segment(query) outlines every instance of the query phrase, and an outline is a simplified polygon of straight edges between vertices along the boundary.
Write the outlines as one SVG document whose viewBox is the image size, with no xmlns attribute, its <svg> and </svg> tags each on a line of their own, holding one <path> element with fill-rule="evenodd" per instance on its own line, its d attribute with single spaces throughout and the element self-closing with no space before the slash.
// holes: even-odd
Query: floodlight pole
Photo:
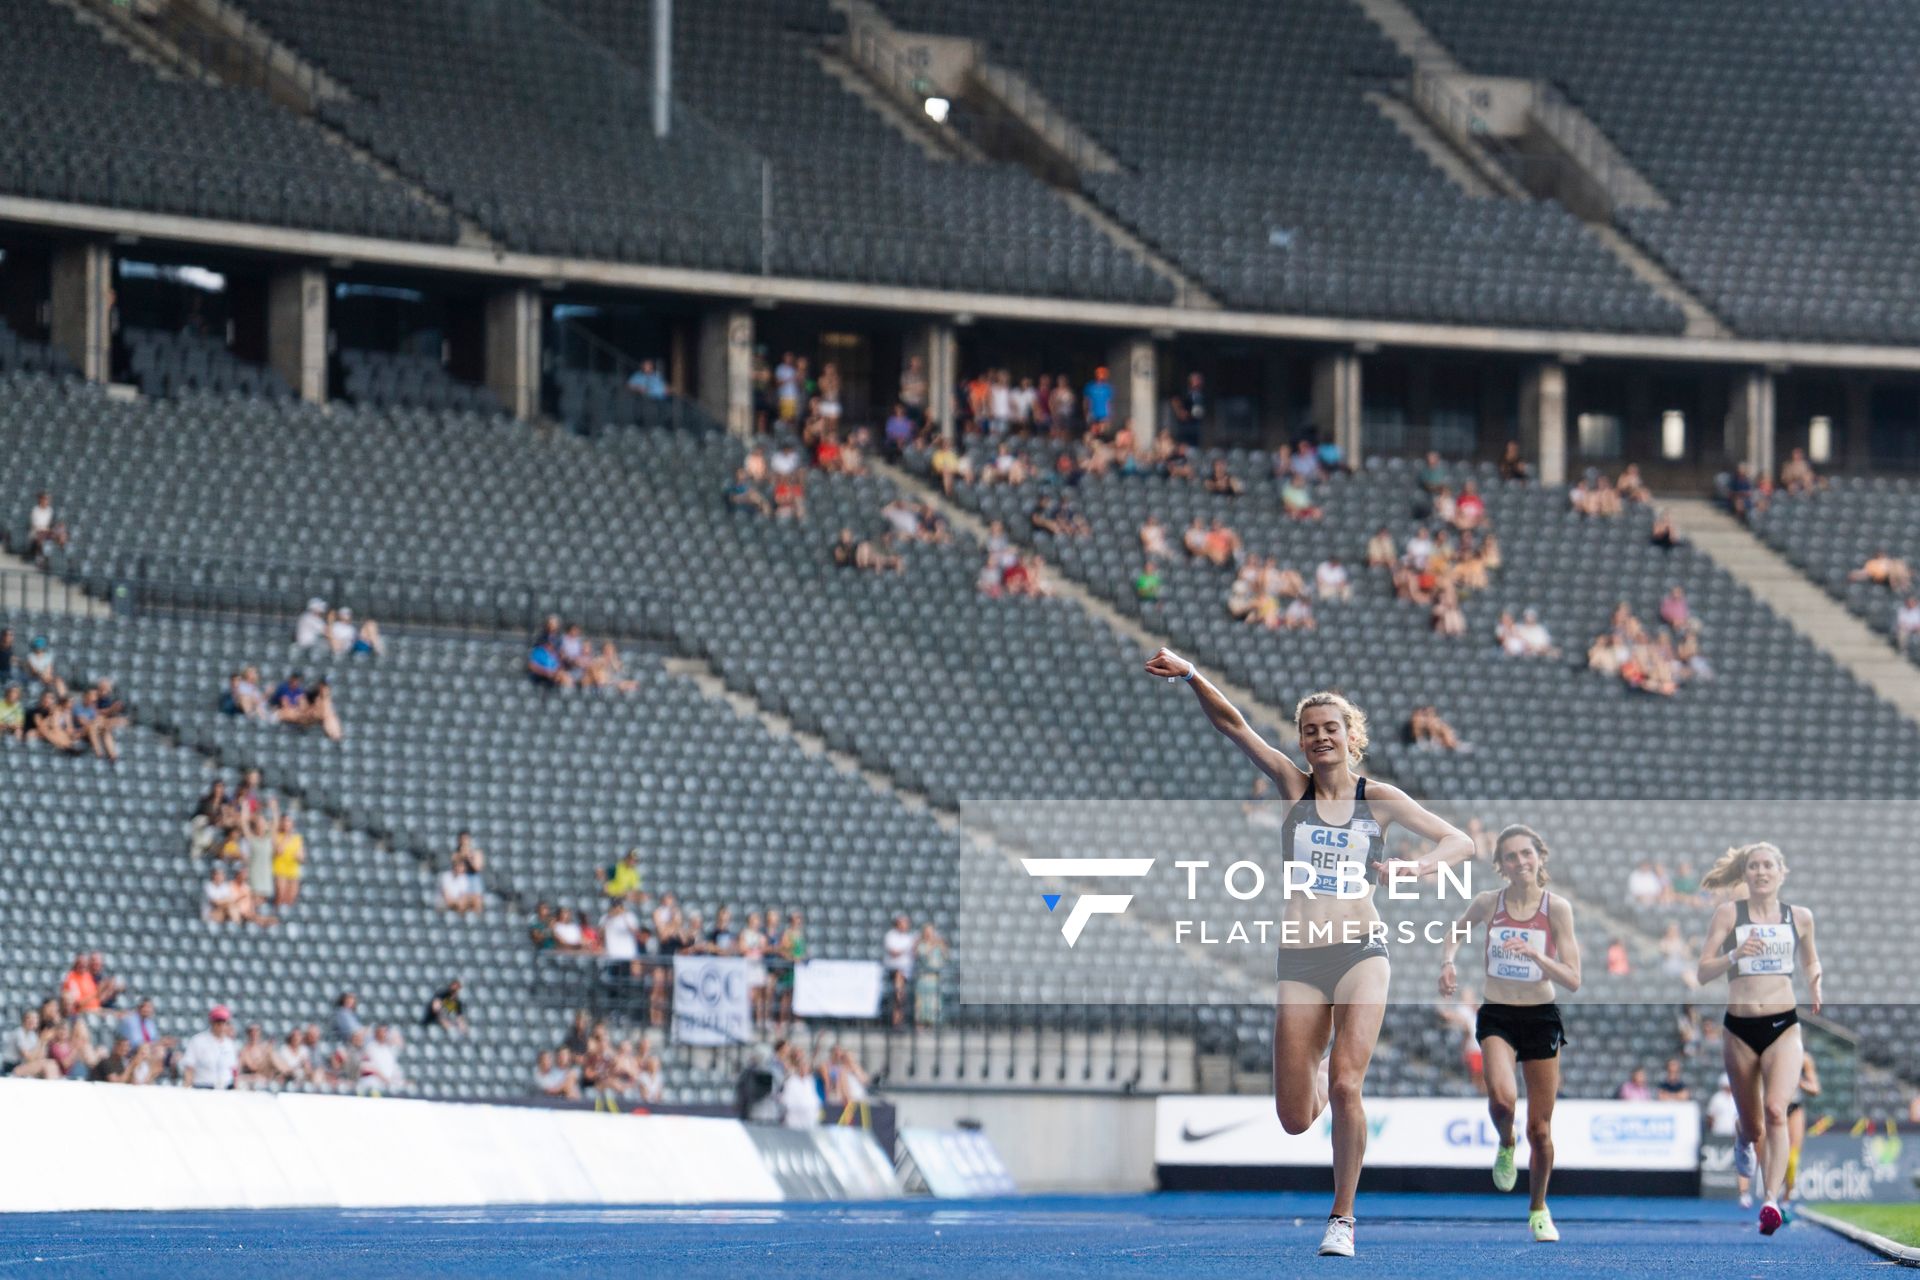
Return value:
<svg viewBox="0 0 1920 1280">
<path fill-rule="evenodd" d="M 652 0 L 654 65 L 653 108 L 653 130 L 656 137 L 663 138 L 669 134 L 671 119 L 672 35 L 672 0 Z"/>
</svg>

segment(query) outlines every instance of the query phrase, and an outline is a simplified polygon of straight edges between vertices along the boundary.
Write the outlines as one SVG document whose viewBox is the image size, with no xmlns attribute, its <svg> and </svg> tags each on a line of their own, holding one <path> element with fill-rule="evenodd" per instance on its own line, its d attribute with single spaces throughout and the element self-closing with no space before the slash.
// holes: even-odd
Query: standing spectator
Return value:
<svg viewBox="0 0 1920 1280">
<path fill-rule="evenodd" d="M 923 357 L 914 355 L 909 357 L 900 377 L 899 400 L 917 425 L 925 422 L 930 386 Z"/>
<path fill-rule="evenodd" d="M 1665 1065 L 1665 1074 L 1656 1087 L 1656 1096 L 1660 1101 L 1688 1101 L 1692 1099 L 1691 1087 L 1685 1077 L 1682 1063 L 1679 1058 L 1668 1058 Z"/>
<path fill-rule="evenodd" d="M 1648 1083 L 1647 1072 L 1644 1067 L 1636 1067 L 1632 1071 L 1627 1081 L 1623 1082 L 1616 1091 L 1616 1098 L 1625 1101 L 1647 1101 L 1652 1099 L 1653 1093 Z"/>
<path fill-rule="evenodd" d="M 641 361 L 639 367 L 628 379 L 626 384 L 628 391 L 649 400 L 658 401 L 667 399 L 669 395 L 667 384 L 659 372 L 656 361 L 648 359 Z"/>
<path fill-rule="evenodd" d="M 272 866 L 275 906 L 283 911 L 297 902 L 306 856 L 304 837 L 295 831 L 293 814 L 281 814 L 274 825 Z"/>
<path fill-rule="evenodd" d="M 1920 636 L 1920 596 L 1908 595 L 1895 618 L 1895 632 L 1896 646 L 1902 654 L 1907 654 L 1916 636 Z"/>
<path fill-rule="evenodd" d="M 1525 482 L 1531 478 L 1532 468 L 1522 455 L 1518 441 L 1509 441 L 1506 445 L 1499 463 L 1499 473 L 1503 481 L 1512 482 Z"/>
<path fill-rule="evenodd" d="M 348 1043 L 363 1025 L 359 1012 L 357 994 L 347 990 L 338 997 L 330 1023 L 330 1038 L 337 1043 Z"/>
<path fill-rule="evenodd" d="M 639 959 L 641 926 L 623 899 L 615 899 L 610 904 L 600 923 L 604 958 L 609 962 L 609 973 L 624 972 Z"/>
<path fill-rule="evenodd" d="M 29 528 L 27 544 L 28 558 L 43 562 L 47 547 L 66 548 L 70 539 L 67 525 L 56 517 L 50 493 L 42 491 L 37 494 L 35 503 L 29 514 Z"/>
<path fill-rule="evenodd" d="M 225 1004 L 216 1004 L 209 1011 L 207 1028 L 190 1037 L 184 1047 L 180 1066 L 182 1083 L 189 1088 L 224 1090 L 233 1088 L 236 1082 L 238 1065 L 238 1047 L 235 1042 L 231 1011 Z"/>
<path fill-rule="evenodd" d="M 455 977 L 431 996 L 421 1019 L 422 1027 L 436 1028 L 463 1035 L 469 1030 L 462 980 Z"/>
<path fill-rule="evenodd" d="M 1173 434 L 1180 442 L 1195 445 L 1202 444 L 1208 413 L 1208 396 L 1203 375 L 1197 371 L 1188 375 L 1186 386 L 1172 396 L 1168 406 L 1172 417 Z"/>
<path fill-rule="evenodd" d="M 1095 369 L 1093 377 L 1083 389 L 1082 397 L 1085 407 L 1088 430 L 1093 434 L 1098 434 L 1110 423 L 1113 391 L 1107 366 L 1100 366 Z"/>
<path fill-rule="evenodd" d="M 941 1019 L 941 975 L 947 963 L 949 949 L 947 943 L 932 921 L 924 921 L 915 945 L 914 1018 L 916 1025 L 927 1026 L 939 1023 Z"/>
<path fill-rule="evenodd" d="M 912 442 L 916 429 L 915 421 L 909 414 L 904 403 L 896 402 L 884 425 L 883 436 L 886 453 L 891 457 L 896 457 Z"/>
<path fill-rule="evenodd" d="M 896 913 L 891 927 L 882 938 L 883 968 L 889 976 L 892 995 L 892 1026 L 901 1026 L 904 1020 L 909 986 L 913 973 L 916 940 L 907 913 Z"/>
<path fill-rule="evenodd" d="M 789 1042 L 782 1053 L 782 1062 L 786 1070 L 785 1080 L 780 1089 L 780 1105 L 783 1125 L 788 1128 L 806 1130 L 819 1126 L 822 1112 L 822 1098 L 808 1064 L 805 1052 L 798 1046 Z"/>
</svg>

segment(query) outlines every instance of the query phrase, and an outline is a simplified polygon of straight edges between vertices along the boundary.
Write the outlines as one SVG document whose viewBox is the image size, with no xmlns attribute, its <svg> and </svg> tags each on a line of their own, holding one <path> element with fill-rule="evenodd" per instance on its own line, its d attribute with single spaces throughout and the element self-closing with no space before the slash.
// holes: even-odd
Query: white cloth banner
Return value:
<svg viewBox="0 0 1920 1280">
<path fill-rule="evenodd" d="M 752 1039 L 748 963 L 744 958 L 700 955 L 676 955 L 673 959 L 672 1036 L 676 1043 L 705 1046 L 745 1043 Z"/>
<path fill-rule="evenodd" d="M 1280 1124 L 1267 1096 L 1161 1096 L 1156 1107 L 1155 1161 L 1160 1165 L 1267 1167 L 1331 1165 L 1331 1115 L 1325 1112 L 1307 1133 L 1289 1136 Z M 1561 1099 L 1554 1113 L 1555 1165 L 1563 1169 L 1665 1172 L 1697 1169 L 1700 1138 L 1699 1112 L 1694 1103 Z M 1491 1166 L 1498 1139 L 1482 1099 L 1367 1099 L 1368 1167 L 1475 1168 Z M 1524 1101 L 1515 1119 L 1518 1167 L 1527 1164 Z"/>
<path fill-rule="evenodd" d="M 800 1017 L 873 1018 L 879 1015 L 882 987 L 882 965 L 874 961 L 810 960 L 796 967 L 793 1010 Z"/>
</svg>

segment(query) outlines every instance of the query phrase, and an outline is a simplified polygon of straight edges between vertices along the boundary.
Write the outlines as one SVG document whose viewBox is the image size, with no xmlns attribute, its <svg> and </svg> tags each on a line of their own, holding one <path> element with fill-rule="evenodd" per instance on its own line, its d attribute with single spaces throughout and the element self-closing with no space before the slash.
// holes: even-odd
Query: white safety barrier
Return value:
<svg viewBox="0 0 1920 1280">
<path fill-rule="evenodd" d="M 1332 1164 L 1330 1112 L 1304 1134 L 1290 1135 L 1281 1127 L 1270 1097 L 1242 1096 L 1164 1096 L 1158 1100 L 1155 1121 L 1155 1159 L 1158 1166 L 1243 1167 L 1320 1167 Z M 1553 1122 L 1556 1170 L 1691 1172 L 1698 1168 L 1700 1141 L 1699 1111 L 1693 1103 L 1560 1099 Z M 1367 1099 L 1367 1168 L 1478 1169 L 1491 1164 L 1498 1143 L 1483 1099 Z M 1521 1102 L 1515 1122 L 1518 1167 L 1526 1168 L 1525 1103 Z"/>
<path fill-rule="evenodd" d="M 743 1124 L 719 1117 L 609 1115 L 588 1111 L 313 1095 L 240 1093 L 0 1079 L 0 1141 L 15 1158 L 0 1160 L 0 1211 L 278 1207 L 415 1207 L 528 1203 L 631 1204 L 779 1201 L 784 1196 Z"/>
</svg>

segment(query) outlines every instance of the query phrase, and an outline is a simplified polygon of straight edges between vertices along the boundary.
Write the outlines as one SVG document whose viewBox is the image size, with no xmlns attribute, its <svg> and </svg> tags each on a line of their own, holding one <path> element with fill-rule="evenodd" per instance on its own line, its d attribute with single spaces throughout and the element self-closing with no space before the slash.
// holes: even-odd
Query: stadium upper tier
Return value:
<svg viewBox="0 0 1920 1280">
<path fill-rule="evenodd" d="M 0 0 L 0 191 L 42 199 L 392 238 L 451 241 L 456 231 L 449 219 L 350 156 L 321 130 L 252 94 L 166 78 L 109 44 L 66 9 L 47 0 Z"/>
<path fill-rule="evenodd" d="M 1758 5 L 1735 0 L 1674 4 L 1646 0 L 1413 0 L 1413 5 L 1460 62 L 1482 73 L 1544 78 L 1560 85 L 1670 200 L 1670 210 L 1629 210 L 1624 225 L 1742 335 L 1911 343 L 1920 335 L 1920 219 L 1909 196 L 1920 173 L 1920 148 L 1910 124 L 1920 109 L 1920 91 L 1909 71 L 1920 48 L 1920 10 L 1896 0 L 1788 0 Z"/>
</svg>

